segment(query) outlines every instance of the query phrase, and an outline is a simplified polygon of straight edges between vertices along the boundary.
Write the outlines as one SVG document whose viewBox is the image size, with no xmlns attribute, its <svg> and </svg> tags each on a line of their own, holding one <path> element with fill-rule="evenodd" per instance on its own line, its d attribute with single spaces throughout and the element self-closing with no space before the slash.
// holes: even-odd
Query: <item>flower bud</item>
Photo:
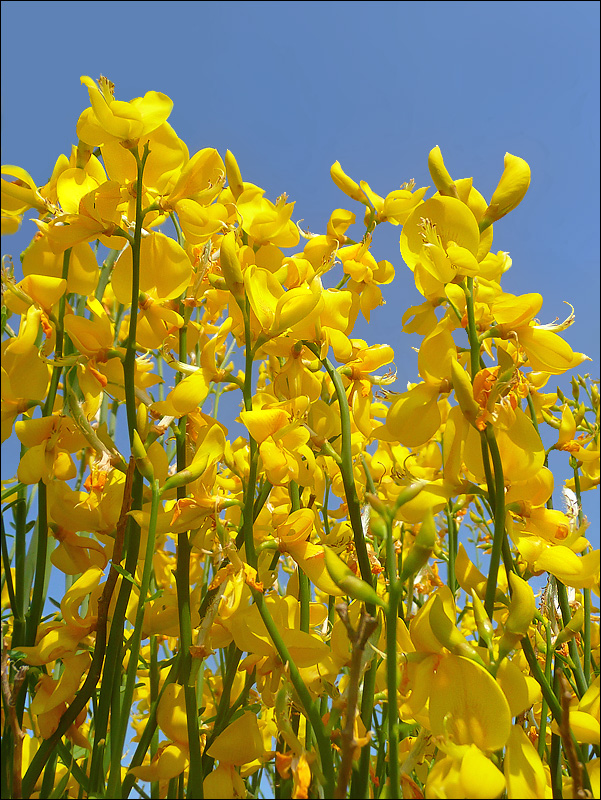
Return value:
<svg viewBox="0 0 601 800">
<path fill-rule="evenodd" d="M 499 643 L 499 661 L 518 646 L 520 640 L 527 635 L 529 627 L 536 612 L 536 604 L 533 592 L 529 584 L 512 571 L 508 576 L 512 594 L 509 606 L 509 615 L 504 626 L 504 633 Z"/>
<path fill-rule="evenodd" d="M 575 637 L 578 632 L 582 629 L 584 622 L 584 609 L 581 605 L 576 611 L 567 624 L 559 633 L 554 644 L 555 649 Z"/>
<path fill-rule="evenodd" d="M 327 571 L 334 583 L 350 597 L 368 604 L 374 604 L 386 608 L 386 603 L 379 597 L 374 588 L 364 581 L 356 576 L 348 566 L 335 554 L 333 550 L 324 544 L 325 562 Z"/>
<path fill-rule="evenodd" d="M 133 430 L 132 450 L 135 460 L 137 468 L 144 478 L 150 482 L 154 481 L 154 470 L 143 443 L 137 430 Z"/>
<path fill-rule="evenodd" d="M 471 595 L 472 599 L 473 609 L 474 616 L 478 633 L 480 637 L 489 648 L 491 646 L 493 638 L 494 630 L 492 623 L 479 596 L 474 591 Z"/>
<path fill-rule="evenodd" d="M 209 273 L 207 277 L 210 284 L 213 288 L 220 290 L 227 290 L 227 285 L 225 279 L 221 276 L 214 273 Z"/>
<path fill-rule="evenodd" d="M 445 612 L 442 599 L 436 594 L 429 615 L 429 621 L 431 629 L 438 641 L 455 655 L 463 656 L 481 663 L 481 659 L 477 652 L 472 645 L 468 643 L 464 636 Z"/>
<path fill-rule="evenodd" d="M 387 504 L 382 500 L 375 494 L 366 491 L 365 495 L 365 499 L 374 510 L 380 514 L 383 515 L 387 514 L 389 510 Z"/>
<path fill-rule="evenodd" d="M 455 358 L 451 361 L 452 381 L 456 399 L 465 418 L 475 427 L 476 421 L 480 414 L 480 408 L 474 399 L 472 386 L 468 374 L 460 365 Z"/>
<path fill-rule="evenodd" d="M 242 301 L 244 290 L 244 280 L 239 260 L 236 252 L 235 241 L 235 233 L 232 231 L 222 237 L 220 252 L 220 262 L 222 274 L 227 287 L 232 293 L 238 302 Z"/>
<path fill-rule="evenodd" d="M 148 434 L 149 428 L 148 415 L 148 411 L 147 407 L 144 403 L 140 403 L 137 408 L 136 415 L 136 427 L 141 439 L 145 440 Z"/>
<path fill-rule="evenodd" d="M 232 152 L 228 150 L 226 151 L 225 160 L 226 174 L 229 187 L 236 201 L 244 190 L 242 178 L 237 162 Z"/>
<path fill-rule="evenodd" d="M 332 179 L 341 191 L 351 198 L 359 202 L 366 204 L 366 198 L 359 185 L 348 176 L 346 174 L 337 160 L 332 166 L 330 171 Z"/>
<path fill-rule="evenodd" d="M 533 618 L 536 611 L 536 604 L 533 592 L 529 584 L 521 578 L 515 572 L 510 572 L 508 576 L 512 594 L 509 609 L 509 615 L 505 623 L 505 630 L 518 635 L 521 637 L 526 635 Z"/>
<path fill-rule="evenodd" d="M 575 401 L 578 401 L 579 399 L 580 386 L 577 379 L 576 379 L 573 375 L 571 379 L 572 393 L 573 397 Z"/>
<path fill-rule="evenodd" d="M 400 578 L 402 583 L 411 576 L 416 574 L 427 562 L 433 552 L 436 541 L 436 527 L 432 510 L 429 509 L 417 535 L 413 546 L 408 554 L 403 560 L 402 570 Z"/>
<path fill-rule="evenodd" d="M 455 185 L 445 166 L 440 148 L 437 146 L 430 151 L 428 158 L 428 165 L 431 177 L 437 189 L 441 195 L 453 196 L 458 199 L 458 193 Z"/>
<path fill-rule="evenodd" d="M 480 224 L 481 231 L 513 210 L 523 199 L 529 187 L 531 174 L 530 168 L 526 161 L 507 152 L 504 161 L 504 171 L 497 187 L 494 192 L 489 205 Z"/>
<path fill-rule="evenodd" d="M 193 482 L 202 476 L 206 470 L 212 466 L 217 460 L 223 457 L 225 446 L 225 436 L 224 429 L 218 422 L 210 426 L 203 428 L 204 432 L 199 435 L 196 445 L 197 449 L 192 462 L 185 468 L 167 479 L 161 492 L 166 492 Z"/>
<path fill-rule="evenodd" d="M 394 514 L 405 504 L 415 498 L 429 482 L 420 480 L 404 488 L 400 493 L 395 502 L 393 509 Z"/>
</svg>

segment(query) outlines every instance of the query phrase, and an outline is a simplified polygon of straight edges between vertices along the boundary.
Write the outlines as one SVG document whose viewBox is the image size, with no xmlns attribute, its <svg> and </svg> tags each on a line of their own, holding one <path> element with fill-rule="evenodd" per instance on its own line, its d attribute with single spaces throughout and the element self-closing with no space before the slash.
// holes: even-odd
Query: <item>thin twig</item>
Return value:
<svg viewBox="0 0 601 800">
<path fill-rule="evenodd" d="M 18 720 L 15 705 L 18 694 L 27 672 L 28 667 L 21 667 L 16 673 L 12 690 L 9 681 L 9 662 L 7 644 L 3 636 L 2 645 L 1 668 L 1 686 L 14 738 L 14 744 L 12 778 L 12 798 L 22 798 L 22 757 L 23 741 L 25 734 L 21 728 Z"/>
<path fill-rule="evenodd" d="M 135 470 L 135 462 L 132 455 L 129 462 L 126 477 L 120 517 L 117 524 L 111 566 L 103 591 L 98 601 L 95 648 L 91 666 L 84 682 L 73 701 L 62 715 L 56 730 L 38 749 L 25 775 L 25 790 L 24 797 L 29 797 L 42 770 L 51 754 L 54 747 L 87 704 L 97 686 L 101 675 L 105 652 L 109 605 L 118 577 L 118 573 L 114 565 L 120 561 L 122 556 L 125 530 L 132 497 L 131 488 Z"/>
<path fill-rule="evenodd" d="M 363 609 L 359 622 L 357 630 L 353 628 L 348 616 L 348 606 L 344 603 L 336 605 L 336 610 L 346 628 L 352 648 L 351 662 L 347 694 L 346 717 L 346 724 L 341 733 L 341 740 L 342 760 L 335 794 L 334 798 L 345 798 L 352 770 L 353 755 L 357 745 L 354 735 L 355 720 L 361 674 L 362 657 L 368 640 L 377 627 L 377 620 Z"/>
<path fill-rule="evenodd" d="M 573 744 L 569 721 L 570 711 L 570 703 L 572 696 L 572 691 L 570 685 L 561 670 L 558 671 L 561 693 L 560 697 L 562 710 L 562 718 L 560 726 L 560 733 L 563 746 L 570 769 L 573 785 L 572 796 L 576 798 L 585 798 L 588 796 L 583 787 L 582 772 L 582 765 L 579 760 Z"/>
</svg>

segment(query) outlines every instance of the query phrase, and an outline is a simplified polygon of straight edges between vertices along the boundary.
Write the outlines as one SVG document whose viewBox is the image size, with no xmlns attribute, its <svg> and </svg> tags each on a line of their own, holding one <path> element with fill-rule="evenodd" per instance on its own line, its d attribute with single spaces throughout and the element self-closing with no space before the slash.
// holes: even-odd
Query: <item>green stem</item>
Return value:
<svg viewBox="0 0 601 800">
<path fill-rule="evenodd" d="M 140 766 L 144 759 L 146 753 L 151 745 L 157 726 L 156 715 L 157 709 L 164 692 L 169 684 L 176 682 L 179 669 L 179 656 L 177 656 L 170 670 L 156 699 L 152 703 L 148 715 L 147 722 L 131 761 L 130 767 Z M 120 796 L 126 800 L 137 779 L 129 772 L 124 779 Z"/>
<path fill-rule="evenodd" d="M 45 483 L 41 480 L 38 485 L 38 507 L 37 530 L 35 576 L 30 605 L 26 614 L 25 631 L 26 642 L 29 647 L 35 645 L 37 629 L 42 616 L 46 593 L 47 577 L 46 573 L 48 546 L 47 490 Z"/>
<path fill-rule="evenodd" d="M 149 672 L 150 692 L 150 703 L 151 707 L 158 701 L 159 691 L 160 674 L 158 664 L 158 636 L 150 636 L 150 668 Z M 157 754 L 159 743 L 158 730 L 155 728 L 150 741 L 150 754 L 151 762 Z M 151 782 L 151 796 L 152 800 L 159 800 L 160 794 L 159 780 Z"/>
<path fill-rule="evenodd" d="M 220 733 L 226 728 L 231 717 L 231 691 L 242 653 L 233 642 L 228 652 L 225 673 L 222 677 L 222 691 L 215 717 L 212 734 L 207 738 L 202 759 L 202 768 L 203 774 L 209 774 L 213 767 L 214 759 L 208 755 L 207 751 Z"/>
<path fill-rule="evenodd" d="M 341 447 L 341 456 L 342 462 L 340 467 L 351 526 L 352 528 L 356 553 L 362 579 L 373 588 L 373 582 L 371 568 L 366 545 L 361 517 L 361 511 L 354 478 L 351 445 L 351 427 L 349 407 L 341 376 L 331 363 L 328 358 L 320 359 L 333 383 L 336 393 L 340 411 L 342 440 Z M 306 346 L 319 358 L 319 351 L 315 345 L 305 342 Z M 372 616 L 376 613 L 374 604 L 366 604 L 366 610 Z"/>
<path fill-rule="evenodd" d="M 584 618 L 583 635 L 583 677 L 585 686 L 588 687 L 590 683 L 591 673 L 591 589 L 583 589 Z M 581 487 L 578 461 L 570 459 L 573 468 L 574 478 L 574 485 L 578 508 L 578 515 L 577 519 L 579 527 L 583 523 L 584 517 L 582 510 Z"/>
<path fill-rule="evenodd" d="M 563 798 L 562 787 L 561 756 L 561 738 L 559 735 L 552 733 L 551 738 L 551 745 L 549 766 L 552 786 L 553 798 Z M 561 691 L 558 675 L 558 665 L 556 660 L 553 678 L 553 685 L 555 696 Z"/>
<path fill-rule="evenodd" d="M 244 543 L 247 564 L 256 570 L 258 563 L 253 534 L 255 495 L 257 480 L 259 452 L 257 443 L 249 433 L 249 476 L 247 485 L 245 489 L 244 505 L 241 528 L 235 542 L 238 548 Z M 252 410 L 253 381 L 252 377 L 254 353 L 252 347 L 249 314 L 249 302 L 247 297 L 245 308 L 243 312 L 245 333 L 245 370 L 243 390 L 244 407 L 247 412 Z"/>
<path fill-rule="evenodd" d="M 112 270 L 115 262 L 121 250 L 112 249 L 108 254 L 102 266 L 98 283 L 95 293 L 95 298 L 102 301 L 105 289 L 110 279 Z"/>
<path fill-rule="evenodd" d="M 128 667 L 124 690 L 121 696 L 119 721 L 115 720 L 110 740 L 115 743 L 118 753 L 123 752 L 129 723 L 137 675 L 138 663 L 144 618 L 144 611 L 152 574 L 156 531 L 160 493 L 159 482 L 155 480 L 152 485 L 152 494 L 149 524 L 143 570 L 140 586 L 138 604 L 133 632 L 130 641 L 130 649 Z M 117 798 L 121 784 L 121 766 L 120 761 L 112 764 L 106 793 Z"/>
<path fill-rule="evenodd" d="M 135 149 L 131 151 L 137 163 L 136 202 L 136 211 L 134 237 L 132 247 L 132 286 L 130 316 L 128 336 L 124 361 L 124 376 L 127 422 L 131 446 L 133 442 L 133 432 L 137 429 L 135 387 L 135 368 L 139 289 L 140 283 L 140 261 L 141 243 L 143 223 L 142 202 L 144 190 L 143 183 L 143 171 L 149 152 L 148 143 L 144 146 L 144 153 L 141 159 Z"/>
<path fill-rule="evenodd" d="M 321 716 L 318 707 L 314 704 L 297 667 L 292 658 L 267 607 L 262 593 L 254 589 L 250 589 L 263 621 L 281 660 L 285 666 L 308 719 L 311 723 L 316 740 L 321 760 L 321 767 L 325 777 L 324 797 L 334 797 L 335 777 L 333 762 L 331 744 L 326 734 Z"/>
<path fill-rule="evenodd" d="M 400 796 L 400 775 L 398 755 L 399 744 L 398 721 L 399 721 L 397 695 L 397 630 L 398 608 L 402 590 L 397 571 L 397 560 L 394 546 L 392 516 L 387 514 L 386 525 L 386 562 L 389 584 L 388 610 L 386 616 L 386 643 L 387 655 L 386 666 L 388 699 L 387 697 L 388 717 L 387 721 L 388 735 L 388 773 L 387 796 L 394 798 Z"/>
<path fill-rule="evenodd" d="M 95 736 L 90 769 L 90 786 L 92 792 L 101 792 L 104 779 L 100 742 L 107 739 L 108 721 L 115 683 L 120 669 L 123 640 L 123 628 L 131 587 L 130 581 L 122 581 L 113 615 L 107 648 L 107 655 L 95 721 Z M 134 432 L 137 428 L 137 416 L 135 386 L 137 316 L 139 290 L 140 257 L 143 221 L 142 207 L 144 166 L 149 153 L 147 143 L 141 159 L 135 149 L 131 150 L 137 164 L 135 232 L 132 243 L 132 286 L 129 328 L 123 367 L 127 422 L 130 446 L 133 446 Z M 137 565 L 140 536 L 140 529 L 132 517 L 128 517 L 126 533 L 127 552 L 125 570 L 134 575 Z M 142 510 L 143 478 L 136 468 L 133 480 L 131 510 Z M 119 720 L 113 720 L 115 728 L 119 728 Z"/>
<path fill-rule="evenodd" d="M 490 619 L 493 619 L 494 604 L 497 587 L 498 572 L 505 535 L 504 477 L 501 459 L 494 432 L 491 426 L 487 425 L 485 433 L 493 464 L 494 472 L 495 497 L 494 514 L 494 530 L 489 569 L 487 580 L 485 599 L 485 609 Z"/>
<path fill-rule="evenodd" d="M 498 447 L 492 426 L 488 423 L 481 437 L 482 458 L 489 492 L 489 500 L 493 509 L 494 517 L 494 531 L 485 599 L 485 607 L 488 615 L 492 620 L 497 584 L 498 572 L 505 535 L 504 477 L 502 463 Z M 481 344 L 478 337 L 475 316 L 474 278 L 468 276 L 464 288 L 466 297 L 467 329 L 470 346 L 470 364 L 472 384 L 477 373 L 480 369 L 480 352 Z M 487 449 L 493 462 L 494 476 L 490 473 L 490 466 Z"/>
<path fill-rule="evenodd" d="M 542 671 L 535 654 L 531 643 L 528 637 L 524 637 L 521 641 L 522 648 L 531 670 L 532 675 L 539 684 L 544 698 L 552 714 L 558 725 L 561 724 L 562 713 L 560 703 L 556 696 L 548 678 Z"/>
<path fill-rule="evenodd" d="M 475 318 L 474 301 L 474 281 L 473 277 L 467 277 L 464 289 L 466 297 L 466 306 L 468 326 L 467 329 L 470 346 L 470 361 L 471 375 L 472 383 L 480 367 L 480 343 L 478 339 L 478 335 Z"/>
<path fill-rule="evenodd" d="M 47 490 L 44 482 L 40 481 L 38 485 L 38 504 L 36 554 L 35 576 L 31 602 L 26 615 L 26 641 L 29 646 L 34 646 L 38 626 L 42 616 L 45 599 L 47 579 L 46 571 L 47 563 L 48 541 Z M 64 330 L 63 325 L 66 303 L 66 292 L 60 297 L 56 327 L 55 360 L 59 362 L 63 354 Z M 62 366 L 58 365 L 53 368 L 48 394 L 44 405 L 43 416 L 50 416 L 53 412 Z M 71 249 L 67 249 L 63 254 L 62 279 L 67 280 L 68 274 Z"/>
<path fill-rule="evenodd" d="M 299 565 L 298 569 L 300 616 L 300 629 L 305 632 L 309 632 L 310 622 L 310 585 L 308 577 Z M 301 507 L 300 493 L 298 484 L 294 481 L 290 481 L 289 492 L 291 503 L 291 511 L 298 511 Z"/>
<path fill-rule="evenodd" d="M 588 686 L 586 682 L 575 639 L 571 638 L 568 644 L 568 648 L 571 659 L 574 665 L 573 673 L 576 684 L 578 697 L 581 698 L 587 690 Z M 564 627 L 571 621 L 571 614 L 566 586 L 557 578 L 556 583 L 558 595 L 558 599 Z"/>
<path fill-rule="evenodd" d="M 352 775 L 350 797 L 360 800 L 369 796 L 370 762 L 371 750 L 369 742 L 361 750 L 358 768 Z M 370 730 L 373 710 L 377 667 L 377 656 L 374 656 L 364 675 L 361 708 L 361 719 L 367 732 Z"/>
<path fill-rule="evenodd" d="M 547 717 L 548 705 L 546 699 L 543 697 L 541 705 L 540 722 L 538 738 L 538 754 L 542 761 L 546 748 L 546 737 Z M 547 622 L 545 625 L 546 642 L 545 665 L 544 675 L 550 685 L 552 672 L 552 662 L 553 648 L 550 627 Z"/>
<path fill-rule="evenodd" d="M 456 590 L 455 563 L 458 545 L 458 538 L 456 521 L 452 512 L 452 504 L 449 500 L 446 510 L 448 538 L 448 553 L 447 576 L 447 583 L 454 596 Z"/>
<path fill-rule="evenodd" d="M 66 291 L 60 298 L 59 303 L 56 329 L 55 352 L 55 361 L 59 362 L 63 355 L 64 335 L 64 326 L 63 326 L 66 303 Z M 48 393 L 44 407 L 43 416 L 48 416 L 53 413 L 54 403 L 62 370 L 62 366 L 57 364 L 53 369 Z M 61 278 L 67 281 L 71 252 L 71 248 L 64 251 Z"/>
</svg>

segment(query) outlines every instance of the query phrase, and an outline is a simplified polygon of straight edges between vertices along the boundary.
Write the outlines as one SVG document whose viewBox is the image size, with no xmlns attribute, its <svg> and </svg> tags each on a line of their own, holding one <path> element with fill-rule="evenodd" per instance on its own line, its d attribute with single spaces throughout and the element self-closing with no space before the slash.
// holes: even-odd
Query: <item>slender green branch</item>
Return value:
<svg viewBox="0 0 601 800">
<path fill-rule="evenodd" d="M 308 719 L 311 723 L 316 739 L 321 761 L 321 767 L 325 776 L 324 797 L 330 797 L 334 796 L 335 778 L 331 746 L 319 710 L 312 700 L 309 691 L 305 685 L 298 669 L 292 658 L 268 609 L 262 593 L 255 589 L 250 589 L 263 621 L 281 660 L 285 666 Z"/>
<path fill-rule="evenodd" d="M 351 444 L 351 427 L 349 407 L 341 376 L 333 366 L 327 357 L 319 360 L 321 361 L 333 383 L 338 401 L 340 414 L 342 439 L 341 450 L 342 463 L 340 467 L 351 526 L 353 531 L 354 541 L 361 577 L 368 584 L 373 587 L 373 579 L 363 529 L 360 506 L 353 471 Z M 305 342 L 306 346 L 320 359 L 319 352 L 315 345 Z M 375 614 L 375 608 L 371 603 L 365 606 L 370 615 Z"/>
<path fill-rule="evenodd" d="M 489 617 L 493 618 L 494 604 L 497 587 L 498 571 L 500 563 L 504 539 L 506 535 L 505 526 L 504 479 L 501 459 L 493 429 L 488 424 L 485 432 L 493 464 L 494 472 L 495 496 L 494 525 L 494 531 L 486 589 L 485 602 L 485 608 Z"/>
<path fill-rule="evenodd" d="M 129 644 L 129 660 L 124 689 L 121 696 L 120 721 L 115 720 L 111 736 L 118 752 L 123 752 L 130 718 L 138 667 L 138 663 L 144 618 L 144 611 L 152 574 L 155 545 L 156 528 L 160 495 L 159 482 L 155 480 L 152 485 L 152 495 L 150 515 L 143 569 L 140 585 L 138 603 L 134 628 Z M 120 761 L 112 763 L 107 789 L 107 795 L 116 797 L 120 791 L 121 783 L 121 765 Z"/>
<path fill-rule="evenodd" d="M 400 797 L 400 776 L 398 755 L 399 743 L 398 723 L 399 721 L 397 695 L 398 686 L 397 673 L 397 631 L 398 609 L 402 593 L 402 588 L 397 571 L 397 561 L 393 536 L 393 516 L 389 513 L 386 518 L 386 565 L 389 587 L 388 608 L 386 616 L 386 642 L 387 658 L 386 663 L 387 687 L 388 767 L 388 797 Z"/>
</svg>

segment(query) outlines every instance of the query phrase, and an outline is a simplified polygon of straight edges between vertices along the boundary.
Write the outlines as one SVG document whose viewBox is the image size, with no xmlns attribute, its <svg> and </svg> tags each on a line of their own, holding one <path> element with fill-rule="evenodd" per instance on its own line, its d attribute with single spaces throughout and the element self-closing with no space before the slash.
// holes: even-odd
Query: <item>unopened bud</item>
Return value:
<svg viewBox="0 0 601 800">
<path fill-rule="evenodd" d="M 324 544 L 325 560 L 326 568 L 330 577 L 338 587 L 344 591 L 350 597 L 368 604 L 373 604 L 386 608 L 386 603 L 379 596 L 373 587 L 366 582 L 356 576 L 348 566 L 335 554 L 333 550 Z"/>
<path fill-rule="evenodd" d="M 332 166 L 330 171 L 332 179 L 337 186 L 348 196 L 355 200 L 366 204 L 366 198 L 359 185 L 348 176 L 346 174 L 337 160 Z"/>
<path fill-rule="evenodd" d="M 213 273 L 209 273 L 207 277 L 210 284 L 213 288 L 221 290 L 227 290 L 228 288 L 225 279 L 221 276 Z"/>
<path fill-rule="evenodd" d="M 235 199 L 237 200 L 244 189 L 242 178 L 237 162 L 231 151 L 227 150 L 225 156 L 225 160 L 226 174 L 229 187 Z"/>
<path fill-rule="evenodd" d="M 505 624 L 505 630 L 514 633 L 524 636 L 528 630 L 536 611 L 536 603 L 532 589 L 528 583 L 521 578 L 514 572 L 510 572 L 508 577 L 512 593 L 509 609 L 509 615 Z"/>
<path fill-rule="evenodd" d="M 400 579 L 403 582 L 415 574 L 425 565 L 432 554 L 436 541 L 436 527 L 432 510 L 429 509 L 417 535 L 413 546 L 406 557 L 404 557 Z"/>
<path fill-rule="evenodd" d="M 387 514 L 389 509 L 385 502 L 378 497 L 377 495 L 366 491 L 365 495 L 365 499 L 373 509 L 382 515 Z"/>
<path fill-rule="evenodd" d="M 428 167 L 433 181 L 437 189 L 441 195 L 452 196 L 458 199 L 458 193 L 455 185 L 445 166 L 440 147 L 436 146 L 430 152 L 428 158 Z"/>
<path fill-rule="evenodd" d="M 148 413 L 147 407 L 144 403 L 140 403 L 137 408 L 136 413 L 136 427 L 142 440 L 146 440 L 149 428 Z"/>
<path fill-rule="evenodd" d="M 574 419 L 576 426 L 580 425 L 585 417 L 586 409 L 584 403 L 580 403 L 574 415 Z"/>
<path fill-rule="evenodd" d="M 235 243 L 235 233 L 232 231 L 223 236 L 221 241 L 220 256 L 220 262 L 222 274 L 228 289 L 230 290 L 238 302 L 243 298 L 244 292 L 244 282 L 243 275 L 239 260 L 237 255 Z"/>
<path fill-rule="evenodd" d="M 576 611 L 566 626 L 561 630 L 556 639 L 554 645 L 555 649 L 575 637 L 578 632 L 582 629 L 584 622 L 584 609 L 581 605 Z"/>
<path fill-rule="evenodd" d="M 132 448 L 132 452 L 134 456 L 137 468 L 144 478 L 150 482 L 154 481 L 154 470 L 143 443 L 137 430 L 134 430 L 133 435 Z"/>
<path fill-rule="evenodd" d="M 210 452 L 200 449 L 197 453 L 195 458 L 189 466 L 167 479 L 162 489 L 162 492 L 167 492 L 175 488 L 179 488 L 195 481 L 203 475 L 212 459 Z"/>
<path fill-rule="evenodd" d="M 574 400 L 578 401 L 579 398 L 580 386 L 578 381 L 573 375 L 571 379 L 572 393 Z"/>
<path fill-rule="evenodd" d="M 523 199 L 529 187 L 531 174 L 530 168 L 526 161 L 507 152 L 504 161 L 504 170 L 498 185 L 494 192 L 489 205 L 479 226 L 481 231 L 513 210 Z"/>
<path fill-rule="evenodd" d="M 473 609 L 474 616 L 478 633 L 480 637 L 485 643 L 487 647 L 491 646 L 493 640 L 494 630 L 492 623 L 479 596 L 474 591 L 471 595 L 472 599 Z"/>
<path fill-rule="evenodd" d="M 429 616 L 429 621 L 431 629 L 438 641 L 442 644 L 455 655 L 459 655 L 481 663 L 481 659 L 477 652 L 472 645 L 468 643 L 464 636 L 445 612 L 442 600 L 439 595 L 435 595 Z"/>
<path fill-rule="evenodd" d="M 517 647 L 521 639 L 526 636 L 533 618 L 536 612 L 536 604 L 533 592 L 528 583 L 522 579 L 514 572 L 510 572 L 508 576 L 512 594 L 509 607 L 509 615 L 505 623 L 505 631 L 499 643 L 499 660 L 506 656 L 509 652 Z"/>
<path fill-rule="evenodd" d="M 452 381 L 456 399 L 463 414 L 469 423 L 475 427 L 476 421 L 480 414 L 480 407 L 474 399 L 472 385 L 467 373 L 454 358 L 451 363 Z"/>
<path fill-rule="evenodd" d="M 416 481 L 416 482 L 402 489 L 394 504 L 393 511 L 395 514 L 402 506 L 416 497 L 424 488 L 428 482 L 426 481 Z"/>
</svg>

